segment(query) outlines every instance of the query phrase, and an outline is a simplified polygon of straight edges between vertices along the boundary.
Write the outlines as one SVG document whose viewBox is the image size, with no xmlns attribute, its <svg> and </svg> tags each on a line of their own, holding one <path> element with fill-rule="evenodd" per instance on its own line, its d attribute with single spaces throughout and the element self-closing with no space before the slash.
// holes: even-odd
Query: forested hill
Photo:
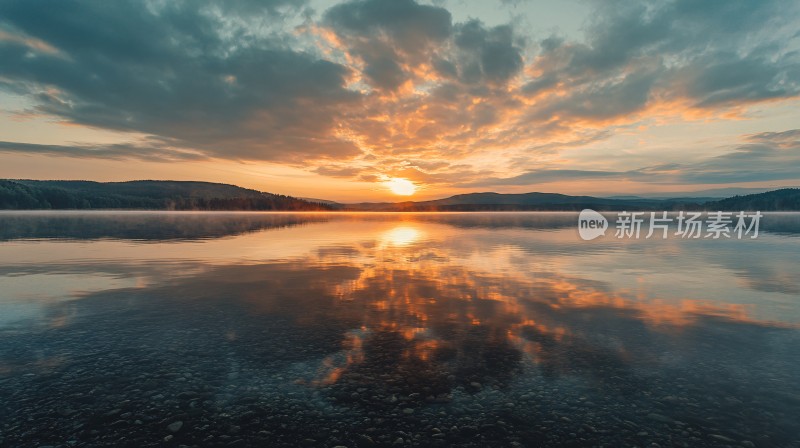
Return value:
<svg viewBox="0 0 800 448">
<path fill-rule="evenodd" d="M 771 211 L 800 211 L 800 189 L 796 188 L 786 188 L 762 193 L 740 196 L 736 196 L 705 204 L 707 209 L 730 210 Z"/>
<path fill-rule="evenodd" d="M 166 181 L 153 181 L 149 180 L 121 182 L 0 180 L 0 209 L 104 209 L 171 210 L 309 211 L 326 210 L 375 211 L 579 211 L 585 208 L 604 211 L 626 210 L 721 210 L 800 211 L 800 189 L 790 188 L 743 196 L 737 196 L 714 201 L 698 198 L 651 199 L 641 198 L 603 198 L 544 193 L 507 194 L 491 193 L 470 193 L 437 200 L 416 202 L 340 204 L 331 201 L 306 199 L 261 192 L 232 185 L 204 182 Z"/>
<path fill-rule="evenodd" d="M 298 199 L 293 197 L 261 192 L 232 185 L 205 182 L 155 181 L 148 180 L 124 182 L 58 181 L 14 180 L 0 180 L 0 209 L 120 209 L 175 210 L 276 210 L 299 211 L 330 210 L 330 205 Z"/>
<path fill-rule="evenodd" d="M 643 210 L 660 211 L 699 210 L 716 211 L 737 211 L 744 210 L 757 211 L 800 211 L 800 188 L 787 188 L 752 195 L 738 196 L 713 201 L 706 198 L 695 198 L 691 197 L 658 199 L 638 198 L 605 198 L 544 193 L 502 194 L 492 192 L 463 194 L 437 200 L 413 202 L 348 204 L 344 206 L 346 210 L 367 211 L 579 211 L 586 208 L 602 211 Z"/>
</svg>

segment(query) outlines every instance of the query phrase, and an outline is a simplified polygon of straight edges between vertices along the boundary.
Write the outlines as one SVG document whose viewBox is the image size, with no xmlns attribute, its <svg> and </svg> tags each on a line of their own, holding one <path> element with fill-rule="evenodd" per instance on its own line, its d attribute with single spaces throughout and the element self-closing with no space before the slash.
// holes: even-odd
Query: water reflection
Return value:
<svg viewBox="0 0 800 448">
<path fill-rule="evenodd" d="M 13 399 L 0 416 L 6 438 L 0 444 L 54 443 L 67 435 L 88 444 L 119 442 L 121 436 L 136 446 L 157 445 L 169 434 L 171 443 L 225 445 L 234 442 L 297 446 L 297 439 L 308 445 L 389 445 L 408 433 L 408 444 L 478 446 L 597 444 L 626 445 L 656 443 L 683 446 L 729 444 L 775 446 L 796 444 L 798 396 L 794 380 L 800 363 L 796 269 L 800 242 L 784 230 L 750 241 L 579 241 L 571 214 L 411 215 L 217 214 L 175 215 L 50 215 L 15 217 L 0 246 L 0 309 L 6 317 L 0 321 L 0 391 Z M 40 436 L 10 428 L 25 427 L 31 401 L 42 409 Z M 177 420 L 193 430 L 165 434 L 164 426 Z"/>
<path fill-rule="evenodd" d="M 146 241 L 179 241 L 209 239 L 238 235 L 270 229 L 276 229 L 323 221 L 329 218 L 324 214 L 307 213 L 297 214 L 284 213 L 188 212 L 150 212 L 144 211 L 84 212 L 58 211 L 54 212 L 42 211 L 18 212 L 0 211 L 0 241 L 20 239 L 95 239 L 110 238 Z"/>
<path fill-rule="evenodd" d="M 392 229 L 385 233 L 382 239 L 390 244 L 398 246 L 406 246 L 420 239 L 421 235 L 419 230 L 413 227 L 407 226 L 400 226 Z"/>
</svg>

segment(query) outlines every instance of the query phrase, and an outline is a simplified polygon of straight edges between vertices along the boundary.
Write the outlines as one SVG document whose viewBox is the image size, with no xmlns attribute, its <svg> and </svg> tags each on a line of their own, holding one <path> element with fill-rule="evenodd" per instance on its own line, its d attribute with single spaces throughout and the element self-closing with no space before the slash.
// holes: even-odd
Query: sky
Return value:
<svg viewBox="0 0 800 448">
<path fill-rule="evenodd" d="M 0 178 L 117 181 L 141 179 L 197 180 L 228 183 L 275 193 L 348 202 L 437 198 L 478 191 L 513 193 L 538 191 L 601 196 L 667 194 L 734 188 L 755 189 L 800 185 L 800 3 L 793 0 L 624 1 L 532 0 L 366 0 L 92 1 L 0 0 Z"/>
</svg>

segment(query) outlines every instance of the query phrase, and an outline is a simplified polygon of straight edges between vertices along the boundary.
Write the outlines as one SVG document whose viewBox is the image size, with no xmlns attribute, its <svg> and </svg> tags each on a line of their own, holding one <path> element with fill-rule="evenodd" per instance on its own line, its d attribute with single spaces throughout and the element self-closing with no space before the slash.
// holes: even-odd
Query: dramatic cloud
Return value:
<svg viewBox="0 0 800 448">
<path fill-rule="evenodd" d="M 100 158 L 117 160 L 130 159 L 146 161 L 159 161 L 202 160 L 208 158 L 202 154 L 194 151 L 189 151 L 166 147 L 156 140 L 149 145 L 129 144 L 77 145 L 50 145 L 0 141 L 0 152 L 33 154 L 80 158 Z"/>
<path fill-rule="evenodd" d="M 620 180 L 650 183 L 679 184 L 721 184 L 751 182 L 767 182 L 785 180 L 796 180 L 800 171 L 800 130 L 762 133 L 746 136 L 744 143 L 719 156 L 708 158 L 693 164 L 672 163 L 649 166 L 633 170 L 619 171 L 548 169 L 533 170 L 516 176 L 505 178 L 490 178 L 468 183 L 467 186 L 478 187 L 535 185 L 561 181 L 612 180 Z"/>
<path fill-rule="evenodd" d="M 68 1 L 54 3 L 35 1 L 10 1 L 0 4 L 0 14 L 13 34 L 33 37 L 53 47 L 55 52 L 37 51 L 23 41 L 5 40 L 0 44 L 0 76 L 10 80 L 17 91 L 25 91 L 37 101 L 36 111 L 88 126 L 149 134 L 172 141 L 174 145 L 194 148 L 215 156 L 239 159 L 293 160 L 305 157 L 348 157 L 358 153 L 356 146 L 333 135 L 341 110 L 358 101 L 358 94 L 345 88 L 348 67 L 286 48 L 279 42 L 247 33 L 245 27 L 233 27 L 234 36 L 225 36 L 226 26 L 216 9 L 189 2 L 169 3 L 156 9 L 136 0 L 116 3 Z M 257 4 L 239 1 L 222 9 L 252 13 Z M 268 18 L 281 2 L 269 2 L 257 11 Z"/>
<path fill-rule="evenodd" d="M 800 172 L 800 130 L 790 130 L 792 131 L 763 133 L 747 136 L 747 142 L 729 153 L 709 159 L 695 165 L 686 167 L 678 173 L 679 181 L 687 183 L 699 183 L 718 184 L 738 182 L 768 181 L 797 179 Z"/>
<path fill-rule="evenodd" d="M 787 1 L 775 0 L 756 2 L 738 0 L 702 2 L 681 0 L 661 3 L 609 2 L 598 8 L 588 29 L 586 43 L 579 43 L 550 38 L 541 42 L 541 52 L 530 68 L 538 75 L 527 87 L 528 92 L 536 93 L 556 83 L 567 93 L 555 102 L 563 107 L 544 107 L 542 112 L 562 111 L 579 116 L 612 117 L 630 114 L 647 106 L 663 107 L 675 102 L 683 102 L 690 108 L 708 108 L 722 106 L 737 106 L 743 102 L 793 97 L 800 93 L 800 59 L 794 47 L 786 42 L 791 39 L 798 12 L 797 6 Z M 600 99 L 610 100 L 613 104 L 600 103 Z"/>
<path fill-rule="evenodd" d="M 451 36 L 451 15 L 447 10 L 436 7 L 421 5 L 412 0 L 366 0 L 340 4 L 327 11 L 323 20 L 324 24 L 332 29 L 337 36 L 346 46 L 345 50 L 363 61 L 363 73 L 371 86 L 376 88 L 390 91 L 398 88 L 415 75 L 411 71 L 425 60 L 434 46 Z"/>
<path fill-rule="evenodd" d="M 276 162 L 302 167 L 326 176 L 374 181 L 396 176 L 436 185 L 520 185 L 568 179 L 618 179 L 718 183 L 793 178 L 795 143 L 778 142 L 776 136 L 755 136 L 729 154 L 694 165 L 655 165 L 639 170 L 580 170 L 570 166 L 535 168 L 538 157 L 559 155 L 564 149 L 590 146 L 625 130 L 671 119 L 726 119 L 743 116 L 749 106 L 795 98 L 800 94 L 800 41 L 796 29 L 800 6 L 789 0 L 670 1 L 660 2 L 619 1 L 590 3 L 583 38 L 559 35 L 535 36 L 516 24 L 489 24 L 476 18 L 459 21 L 439 2 L 428 4 L 414 0 L 350 0 L 314 12 L 306 2 L 238 0 L 233 2 L 81 1 L 6 0 L 0 4 L 0 89 L 26 98 L 32 113 L 88 127 L 147 135 L 147 142 L 106 146 L 87 144 L 73 147 L 4 142 L 0 150 L 83 157 L 180 159 L 190 157 Z M 507 1 L 519 9 L 536 13 L 533 3 Z"/>
</svg>

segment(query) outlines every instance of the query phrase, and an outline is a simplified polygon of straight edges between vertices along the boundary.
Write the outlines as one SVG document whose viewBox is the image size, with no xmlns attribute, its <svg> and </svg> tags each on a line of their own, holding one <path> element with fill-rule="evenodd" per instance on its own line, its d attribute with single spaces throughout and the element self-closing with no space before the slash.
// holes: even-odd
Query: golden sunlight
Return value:
<svg viewBox="0 0 800 448">
<path fill-rule="evenodd" d="M 384 182 L 384 185 L 393 193 L 397 195 L 405 196 L 409 196 L 415 193 L 418 187 L 412 182 L 407 179 L 401 178 L 391 178 Z"/>
<path fill-rule="evenodd" d="M 385 233 L 382 238 L 383 241 L 396 246 L 405 246 L 413 243 L 419 239 L 421 235 L 420 231 L 413 227 L 407 226 L 400 226 L 392 229 Z"/>
</svg>

